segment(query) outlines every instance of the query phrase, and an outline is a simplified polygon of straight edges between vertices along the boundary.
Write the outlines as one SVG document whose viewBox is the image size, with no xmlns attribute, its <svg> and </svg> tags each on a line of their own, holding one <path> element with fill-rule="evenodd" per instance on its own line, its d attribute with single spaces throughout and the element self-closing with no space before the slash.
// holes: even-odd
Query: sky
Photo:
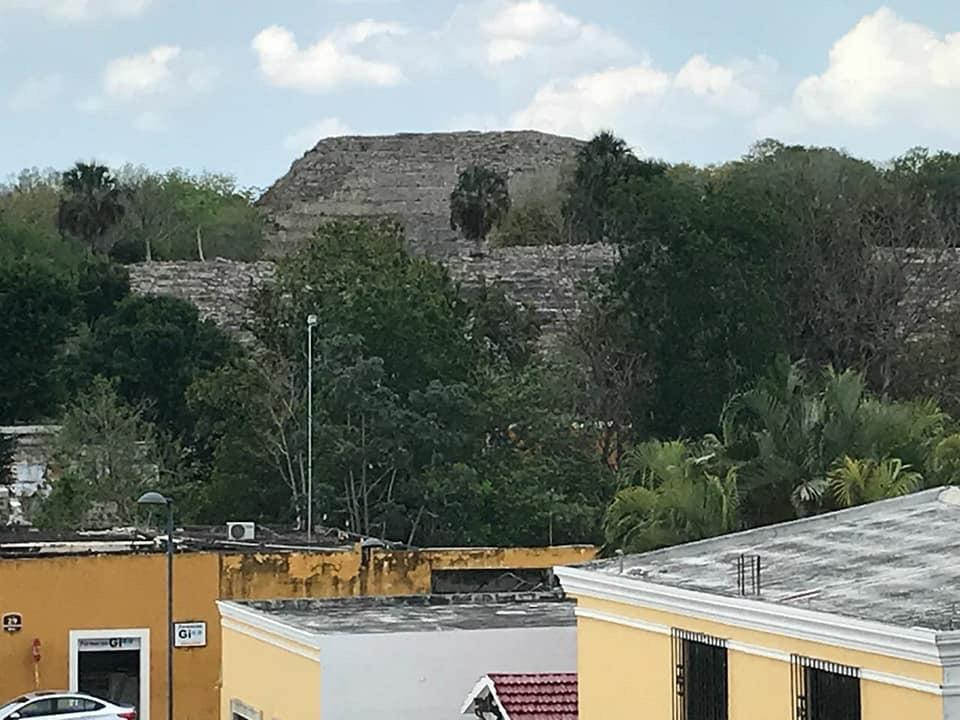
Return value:
<svg viewBox="0 0 960 720">
<path fill-rule="evenodd" d="M 625 138 L 639 154 L 673 162 L 716 163 L 740 157 L 755 140 L 772 137 L 791 143 L 830 145 L 880 162 L 918 145 L 960 152 L 960 13 L 954 0 L 892 0 L 884 5 L 862 0 L 413 0 L 0 0 L 0 179 L 27 167 L 63 168 L 76 161 L 95 159 L 113 166 L 130 163 L 160 170 L 176 167 L 233 174 L 244 187 L 266 188 L 319 139 L 332 135 L 461 130 L 534 129 L 586 138 L 608 128 Z"/>
</svg>

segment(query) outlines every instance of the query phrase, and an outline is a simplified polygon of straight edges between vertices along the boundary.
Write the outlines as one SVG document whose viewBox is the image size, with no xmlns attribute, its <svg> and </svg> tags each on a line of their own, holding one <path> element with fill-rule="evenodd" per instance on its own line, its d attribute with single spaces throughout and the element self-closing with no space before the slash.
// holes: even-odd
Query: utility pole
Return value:
<svg viewBox="0 0 960 720">
<path fill-rule="evenodd" d="M 308 454 L 307 463 L 307 520 L 306 535 L 308 543 L 312 542 L 313 526 L 313 509 L 312 505 L 313 495 L 313 344 L 312 339 L 313 329 L 318 321 L 317 315 L 311 314 L 307 318 L 307 352 L 308 358 L 307 379 L 308 387 L 307 450 Z"/>
</svg>

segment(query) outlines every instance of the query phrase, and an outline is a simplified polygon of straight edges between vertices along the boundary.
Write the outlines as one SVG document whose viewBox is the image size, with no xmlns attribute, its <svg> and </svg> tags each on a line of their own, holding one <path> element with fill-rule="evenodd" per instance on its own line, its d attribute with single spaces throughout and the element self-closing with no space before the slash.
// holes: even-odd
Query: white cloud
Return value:
<svg viewBox="0 0 960 720">
<path fill-rule="evenodd" d="M 601 128 L 617 124 L 618 119 L 628 108 L 655 104 L 669 89 L 671 80 L 669 75 L 645 64 L 581 76 L 565 82 L 554 81 L 541 88 L 527 107 L 513 117 L 513 126 L 582 136 L 591 134 Z"/>
<path fill-rule="evenodd" d="M 133 113 L 128 117 L 134 128 L 145 132 L 157 132 L 167 129 L 167 120 L 170 110 L 204 92 L 210 90 L 219 76 L 219 69 L 202 53 L 185 51 L 178 46 L 160 45 L 140 54 L 117 58 L 108 62 L 103 71 L 101 93 L 82 97 L 74 103 L 77 110 L 88 114 L 107 113 Z"/>
<path fill-rule="evenodd" d="M 7 102 L 8 109 L 15 112 L 22 112 L 36 109 L 45 105 L 56 98 L 61 92 L 63 88 L 63 79 L 58 73 L 43 76 L 28 78 L 8 97 Z"/>
<path fill-rule="evenodd" d="M 280 26 L 272 26 L 260 32 L 254 39 L 252 45 L 258 56 L 261 73 L 274 85 L 308 91 L 323 92 L 345 85 L 364 85 L 385 86 L 396 85 L 404 79 L 401 69 L 394 64 L 366 58 L 356 53 L 356 48 L 379 36 L 401 35 L 405 32 L 403 26 L 366 20 L 349 26 L 335 30 L 313 45 L 300 49 L 292 32 Z"/>
<path fill-rule="evenodd" d="M 21 9 L 42 11 L 45 15 L 52 19 L 71 22 L 88 20 L 100 17 L 126 17 L 140 15 L 151 5 L 153 0 L 0 0 L 0 11 L 11 9 Z"/>
<path fill-rule="evenodd" d="M 762 63 L 739 62 L 732 65 L 715 65 L 701 55 L 691 57 L 677 72 L 672 73 L 654 66 L 648 62 L 578 76 L 567 80 L 550 82 L 539 89 L 529 104 L 512 117 L 511 126 L 587 137 L 604 128 L 612 128 L 648 150 L 657 143 L 650 139 L 681 130 L 702 129 L 725 119 L 750 117 L 761 109 L 764 101 L 753 76 L 767 72 Z"/>
<path fill-rule="evenodd" d="M 837 124 L 858 128 L 908 124 L 912 126 L 953 130 L 960 135 L 956 119 L 960 111 L 960 33 L 941 35 L 922 25 L 906 21 L 887 8 L 881 9 L 863 18 L 831 47 L 828 68 L 821 74 L 807 77 L 796 87 L 791 110 L 801 121 L 818 125 Z"/>
<path fill-rule="evenodd" d="M 330 137 L 348 135 L 353 132 L 349 127 L 337 118 L 324 118 L 309 126 L 294 131 L 283 140 L 283 147 L 292 152 L 304 152 L 312 148 L 319 140 Z"/>
<path fill-rule="evenodd" d="M 748 115 L 756 113 L 761 107 L 763 103 L 759 86 L 763 84 L 761 76 L 772 74 L 776 71 L 775 63 L 767 59 L 751 62 L 739 61 L 731 65 L 717 65 L 710 62 L 703 54 L 693 56 L 675 75 L 673 84 L 676 89 L 685 90 L 713 105 L 737 114 Z"/>
<path fill-rule="evenodd" d="M 607 56 L 627 53 L 627 46 L 615 36 L 565 13 L 552 4 L 538 0 L 523 0 L 502 5 L 498 11 L 481 24 L 486 40 L 486 59 L 492 66 L 526 58 L 536 53 L 558 49 L 582 51 L 587 55 Z"/>
<path fill-rule="evenodd" d="M 115 59 L 108 64 L 104 72 L 104 92 L 110 97 L 128 99 L 141 95 L 156 93 L 170 88 L 174 78 L 172 63 L 181 55 L 181 48 L 174 46 L 158 46 L 143 54 Z"/>
</svg>

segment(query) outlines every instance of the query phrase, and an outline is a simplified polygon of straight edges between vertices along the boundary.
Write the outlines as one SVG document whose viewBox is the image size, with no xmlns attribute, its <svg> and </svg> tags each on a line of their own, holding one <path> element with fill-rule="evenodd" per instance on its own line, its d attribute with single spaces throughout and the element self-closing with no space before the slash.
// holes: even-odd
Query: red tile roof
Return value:
<svg viewBox="0 0 960 720">
<path fill-rule="evenodd" d="M 491 674 L 487 676 L 491 682 L 500 705 L 510 720 L 578 720 L 578 686 L 576 673 L 563 673 L 561 674 Z"/>
</svg>

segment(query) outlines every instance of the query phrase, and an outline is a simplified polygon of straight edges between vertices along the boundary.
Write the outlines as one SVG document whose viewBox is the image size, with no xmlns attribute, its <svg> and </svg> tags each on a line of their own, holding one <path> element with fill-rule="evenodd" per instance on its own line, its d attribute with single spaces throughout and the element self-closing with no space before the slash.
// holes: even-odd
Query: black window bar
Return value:
<svg viewBox="0 0 960 720">
<path fill-rule="evenodd" d="M 794 720 L 861 720 L 860 672 L 858 668 L 792 654 L 791 659 L 792 671 L 791 680 L 794 703 Z"/>
<path fill-rule="evenodd" d="M 678 629 L 672 629 L 672 664 L 674 679 L 673 720 L 728 720 L 728 681 L 726 640 L 712 636 Z"/>
</svg>

